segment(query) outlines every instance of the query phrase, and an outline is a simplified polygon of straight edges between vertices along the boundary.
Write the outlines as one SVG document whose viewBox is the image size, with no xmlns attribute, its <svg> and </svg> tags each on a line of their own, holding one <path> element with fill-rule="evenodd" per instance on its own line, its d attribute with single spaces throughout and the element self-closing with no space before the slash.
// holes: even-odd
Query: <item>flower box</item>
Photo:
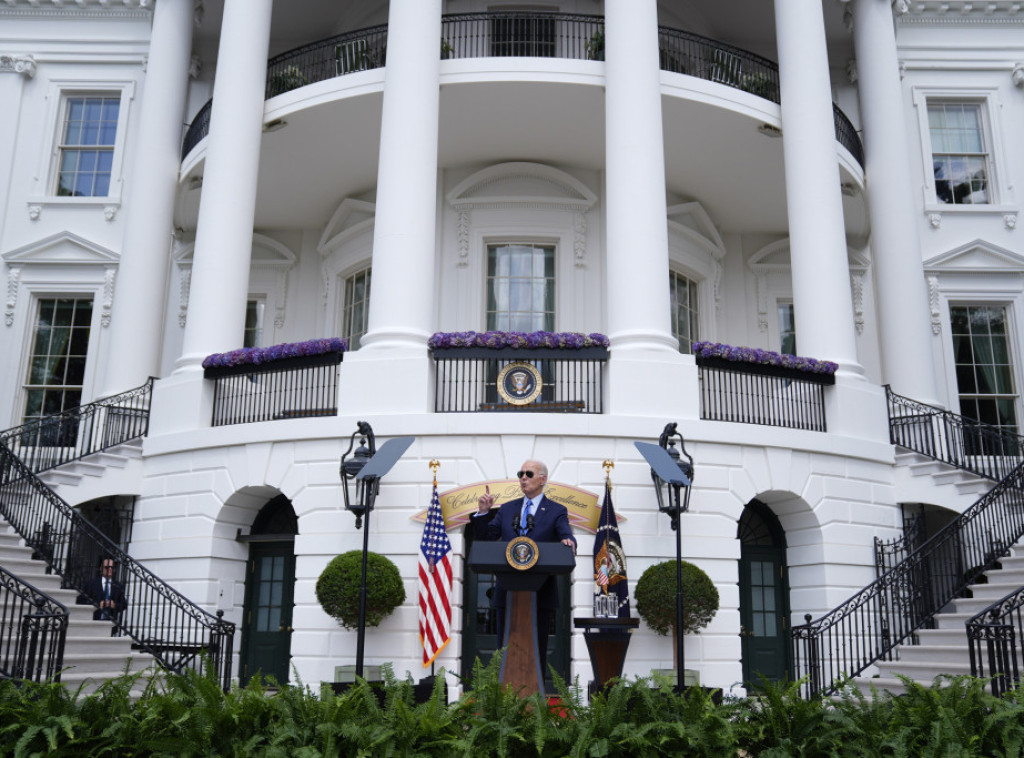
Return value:
<svg viewBox="0 0 1024 758">
<path fill-rule="evenodd" d="M 338 352 L 315 355 L 289 357 L 257 364 L 242 364 L 230 366 L 211 366 L 204 369 L 204 378 L 212 379 L 250 374 L 271 373 L 341 364 L 344 353 Z"/>
<path fill-rule="evenodd" d="M 835 385 L 835 373 L 815 373 L 777 365 L 728 360 L 723 358 L 695 356 L 697 365 L 701 367 L 750 375 L 774 377 L 828 386 Z"/>
<path fill-rule="evenodd" d="M 502 361 L 531 360 L 608 360 L 608 351 L 607 347 L 553 348 L 544 347 L 532 348 L 504 347 L 500 348 L 475 347 L 450 347 L 446 348 L 432 348 L 433 359 L 460 360 L 480 359 Z"/>
</svg>

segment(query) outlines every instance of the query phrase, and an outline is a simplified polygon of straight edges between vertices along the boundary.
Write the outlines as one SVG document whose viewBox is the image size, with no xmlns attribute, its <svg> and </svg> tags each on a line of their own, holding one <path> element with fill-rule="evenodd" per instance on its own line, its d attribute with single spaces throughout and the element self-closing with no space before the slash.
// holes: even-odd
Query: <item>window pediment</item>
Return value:
<svg viewBox="0 0 1024 758">
<path fill-rule="evenodd" d="M 924 268 L 927 273 L 975 272 L 980 273 L 1024 273 L 1024 256 L 976 238 L 976 240 L 936 256 L 924 262 Z"/>
<path fill-rule="evenodd" d="M 375 218 L 375 203 L 349 198 L 344 198 L 325 226 L 317 247 L 322 256 L 328 256 L 347 241 L 373 225 Z"/>
<path fill-rule="evenodd" d="M 512 162 L 491 166 L 475 173 L 458 184 L 447 196 L 448 202 L 458 210 L 511 207 L 528 205 L 549 207 L 580 212 L 587 212 L 597 201 L 597 196 L 576 178 L 556 168 L 542 164 L 526 162 Z"/>
<path fill-rule="evenodd" d="M 2 259 L 10 265 L 42 264 L 87 265 L 113 265 L 119 261 L 120 256 L 107 248 L 70 232 L 60 232 L 4 254 Z"/>
</svg>

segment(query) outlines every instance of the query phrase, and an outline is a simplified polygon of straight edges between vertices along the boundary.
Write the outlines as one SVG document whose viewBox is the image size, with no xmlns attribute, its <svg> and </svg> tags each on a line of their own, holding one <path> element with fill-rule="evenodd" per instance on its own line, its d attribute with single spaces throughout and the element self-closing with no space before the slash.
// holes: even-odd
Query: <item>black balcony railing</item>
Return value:
<svg viewBox="0 0 1024 758">
<path fill-rule="evenodd" d="M 891 443 L 992 481 L 1001 481 L 1024 460 L 1024 437 L 997 427 L 982 423 L 934 406 L 929 405 L 898 395 L 886 385 Z"/>
<path fill-rule="evenodd" d="M 989 678 L 993 694 L 1000 696 L 1009 690 L 1018 688 L 1021 683 L 1021 673 L 1024 668 L 1024 586 L 997 601 L 970 619 L 966 624 L 969 644 L 972 676 Z"/>
<path fill-rule="evenodd" d="M 824 400 L 824 386 L 835 384 L 834 375 L 810 373 L 768 365 L 747 363 L 697 356 L 699 371 L 701 418 L 707 420 L 752 424 L 823 432 L 827 430 Z"/>
<path fill-rule="evenodd" d="M 607 349 L 601 346 L 580 349 L 458 348 L 434 349 L 433 354 L 435 362 L 435 413 L 465 412 L 538 412 L 599 414 L 603 412 L 603 369 L 607 359 Z M 502 376 L 503 370 L 524 362 L 533 368 L 522 371 L 524 383 L 531 384 L 538 378 L 536 398 L 523 404 L 507 390 L 499 391 L 499 380 L 504 378 L 506 387 L 514 387 L 516 376 Z"/>
<path fill-rule="evenodd" d="M 906 558 L 854 596 L 819 619 L 806 615 L 806 624 L 792 628 L 795 679 L 806 678 L 802 689 L 808 696 L 833 693 L 843 678 L 858 676 L 877 660 L 894 660 L 899 643 L 914 643 L 916 630 L 933 626 L 936 614 L 955 598 L 963 595 L 969 585 L 995 565 L 1024 534 L 1024 463 L 1016 467 L 988 493 Z"/>
<path fill-rule="evenodd" d="M 604 18 L 599 15 L 504 11 L 443 15 L 439 54 L 442 59 L 461 59 L 491 57 L 533 57 L 604 61 Z M 777 103 L 781 100 L 777 63 L 728 44 L 677 29 L 659 27 L 659 51 L 662 70 L 692 76 L 739 89 Z M 312 83 L 385 66 L 387 46 L 387 27 L 383 25 L 353 31 L 304 45 L 275 57 L 268 62 L 266 94 L 269 98 Z M 863 165 L 863 153 L 859 136 L 846 116 L 834 105 L 836 138 Z M 183 141 L 182 160 L 208 134 L 210 110 L 209 101 L 193 120 Z"/>
<path fill-rule="evenodd" d="M 0 432 L 0 440 L 31 472 L 36 474 L 147 435 L 153 382 L 151 378 L 140 387 L 56 414 L 49 415 L 16 427 Z"/>
<path fill-rule="evenodd" d="M 0 678 L 25 679 L 38 682 L 49 680 L 60 681 L 68 620 L 68 609 L 60 603 L 0 566 Z"/>
<path fill-rule="evenodd" d="M 49 570 L 62 576 L 62 585 L 80 592 L 80 602 L 89 602 L 98 609 L 99 598 L 89 597 L 87 582 L 97 575 L 100 558 L 112 557 L 117 565 L 117 577 L 124 587 L 127 608 L 111 620 L 115 634 L 130 636 L 136 647 L 152 655 L 165 668 L 178 672 L 188 669 L 205 670 L 210 668 L 225 688 L 230 686 L 234 625 L 200 608 L 132 558 L 44 484 L 12 452 L 6 444 L 0 442 L 0 514 L 47 565 Z"/>
<path fill-rule="evenodd" d="M 207 368 L 204 372 L 206 378 L 214 381 L 214 393 L 212 426 L 219 426 L 275 420 L 329 416 L 336 416 L 338 412 L 338 365 L 342 360 L 343 352 L 333 352 L 315 356 L 294 357 L 262 364 Z"/>
</svg>

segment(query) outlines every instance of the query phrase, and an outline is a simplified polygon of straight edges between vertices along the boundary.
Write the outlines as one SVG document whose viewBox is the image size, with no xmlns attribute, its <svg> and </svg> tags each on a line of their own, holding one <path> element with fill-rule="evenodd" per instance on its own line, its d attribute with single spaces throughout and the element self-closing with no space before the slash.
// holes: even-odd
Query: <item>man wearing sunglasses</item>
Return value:
<svg viewBox="0 0 1024 758">
<path fill-rule="evenodd" d="M 542 462 L 529 460 L 524 462 L 517 474 L 523 497 L 504 503 L 489 520 L 487 515 L 495 503 L 488 486 L 485 493 L 478 500 L 478 512 L 473 519 L 475 539 L 507 541 L 524 534 L 537 542 L 562 542 L 576 552 L 576 540 L 572 534 L 566 508 L 542 495 L 548 476 L 547 467 Z M 542 671 L 546 672 L 547 631 L 559 605 L 559 595 L 555 576 L 550 576 L 536 593 L 538 630 L 544 631 L 538 637 L 538 649 Z M 497 611 L 498 647 L 504 646 L 506 591 L 499 578 L 491 602 Z"/>
</svg>

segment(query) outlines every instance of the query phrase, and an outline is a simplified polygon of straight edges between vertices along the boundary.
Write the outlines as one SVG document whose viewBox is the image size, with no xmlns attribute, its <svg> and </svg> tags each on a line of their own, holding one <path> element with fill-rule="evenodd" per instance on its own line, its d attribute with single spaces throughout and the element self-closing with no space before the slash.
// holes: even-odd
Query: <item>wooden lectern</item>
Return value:
<svg viewBox="0 0 1024 758">
<path fill-rule="evenodd" d="M 558 542 L 535 542 L 521 537 L 510 541 L 478 541 L 473 543 L 469 556 L 469 566 L 475 573 L 494 573 L 507 592 L 505 615 L 504 650 L 501 669 L 501 682 L 510 686 L 522 696 L 544 691 L 543 684 L 544 677 L 539 661 L 536 621 L 536 592 L 550 576 L 571 573 L 575 566 L 575 557 L 571 548 Z M 536 555 L 527 555 L 531 549 L 535 549 Z"/>
</svg>

